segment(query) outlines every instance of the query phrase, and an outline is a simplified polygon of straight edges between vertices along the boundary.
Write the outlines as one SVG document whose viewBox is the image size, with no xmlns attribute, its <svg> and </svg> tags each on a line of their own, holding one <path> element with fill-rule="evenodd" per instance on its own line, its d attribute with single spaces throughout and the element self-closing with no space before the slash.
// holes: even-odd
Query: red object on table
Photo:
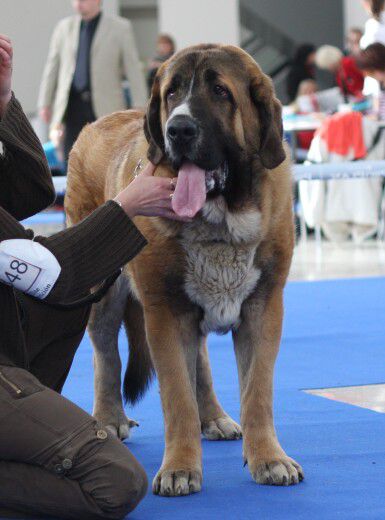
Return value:
<svg viewBox="0 0 385 520">
<path fill-rule="evenodd" d="M 329 152 L 344 156 L 348 155 L 352 149 L 354 153 L 354 159 L 360 159 L 365 157 L 367 152 L 364 140 L 363 132 L 362 115 L 360 112 L 351 112 L 349 113 L 337 113 L 327 118 L 323 123 L 317 134 L 325 141 Z"/>
</svg>

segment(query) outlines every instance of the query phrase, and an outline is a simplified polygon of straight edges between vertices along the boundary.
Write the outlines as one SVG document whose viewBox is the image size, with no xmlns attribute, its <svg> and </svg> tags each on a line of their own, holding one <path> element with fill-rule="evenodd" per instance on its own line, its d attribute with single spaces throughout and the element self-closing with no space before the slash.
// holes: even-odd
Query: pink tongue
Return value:
<svg viewBox="0 0 385 520">
<path fill-rule="evenodd" d="M 195 216 L 198 211 L 203 208 L 206 198 L 206 194 L 205 171 L 192 163 L 186 162 L 182 166 L 178 174 L 177 182 L 172 201 L 172 207 L 175 213 L 181 217 L 187 217 L 191 218 Z"/>
</svg>

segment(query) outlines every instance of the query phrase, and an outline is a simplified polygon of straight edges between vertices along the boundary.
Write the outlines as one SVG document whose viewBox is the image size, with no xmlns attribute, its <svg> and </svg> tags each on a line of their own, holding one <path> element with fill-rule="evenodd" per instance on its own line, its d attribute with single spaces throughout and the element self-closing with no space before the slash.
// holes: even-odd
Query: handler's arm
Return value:
<svg viewBox="0 0 385 520">
<path fill-rule="evenodd" d="M 70 302 L 84 295 L 93 287 L 115 272 L 139 253 L 147 242 L 117 202 L 113 201 L 108 201 L 79 224 L 49 237 L 34 237 L 32 230 L 27 230 L 5 210 L 0 207 L 0 247 L 3 240 L 14 239 L 27 239 L 36 242 L 44 246 L 46 253 L 42 249 L 42 260 L 45 255 L 54 255 L 60 267 L 60 274 L 45 300 L 54 303 Z M 30 249 L 27 242 L 24 250 Z M 16 269 L 13 274 L 17 275 Z"/>
<path fill-rule="evenodd" d="M 0 140 L 3 145 L 3 155 L 0 155 L 0 206 L 11 213 L 16 219 L 21 220 L 38 212 L 50 205 L 55 200 L 55 193 L 49 168 L 41 145 L 18 101 L 12 96 L 0 120 Z"/>
</svg>

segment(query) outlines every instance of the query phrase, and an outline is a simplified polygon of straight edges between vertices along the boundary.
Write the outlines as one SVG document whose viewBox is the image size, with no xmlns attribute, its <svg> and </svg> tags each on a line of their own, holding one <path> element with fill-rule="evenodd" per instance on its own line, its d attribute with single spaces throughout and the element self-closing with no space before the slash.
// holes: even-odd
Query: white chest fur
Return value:
<svg viewBox="0 0 385 520">
<path fill-rule="evenodd" d="M 229 214 L 222 203 L 207 203 L 203 212 L 204 218 L 199 222 L 195 222 L 185 230 L 182 242 L 186 256 L 187 268 L 185 278 L 185 289 L 191 300 L 203 309 L 204 315 L 201 325 L 202 334 L 207 334 L 211 331 L 220 332 L 225 332 L 239 325 L 241 307 L 243 302 L 250 294 L 256 286 L 261 273 L 254 265 L 254 259 L 257 247 L 260 230 L 260 214 L 256 211 L 241 214 L 238 218 L 235 214 Z"/>
</svg>

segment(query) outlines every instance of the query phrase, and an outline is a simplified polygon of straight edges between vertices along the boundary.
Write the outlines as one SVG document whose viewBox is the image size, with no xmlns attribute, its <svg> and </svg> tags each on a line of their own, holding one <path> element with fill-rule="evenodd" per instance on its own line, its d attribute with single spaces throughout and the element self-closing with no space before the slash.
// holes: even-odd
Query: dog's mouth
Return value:
<svg viewBox="0 0 385 520">
<path fill-rule="evenodd" d="M 228 176 L 229 168 L 227 161 L 224 162 L 224 163 L 214 170 L 206 171 L 205 179 L 206 181 L 206 192 L 209 193 L 214 191 L 218 192 L 222 192 L 224 190 L 226 182 Z"/>
<path fill-rule="evenodd" d="M 206 171 L 193 163 L 185 161 L 179 169 L 175 190 L 172 201 L 172 207 L 175 213 L 181 217 L 186 218 L 193 218 L 203 207 L 206 201 L 207 194 L 214 191 L 223 191 L 228 173 L 228 165 L 226 161 L 220 166 L 213 170 Z"/>
</svg>

